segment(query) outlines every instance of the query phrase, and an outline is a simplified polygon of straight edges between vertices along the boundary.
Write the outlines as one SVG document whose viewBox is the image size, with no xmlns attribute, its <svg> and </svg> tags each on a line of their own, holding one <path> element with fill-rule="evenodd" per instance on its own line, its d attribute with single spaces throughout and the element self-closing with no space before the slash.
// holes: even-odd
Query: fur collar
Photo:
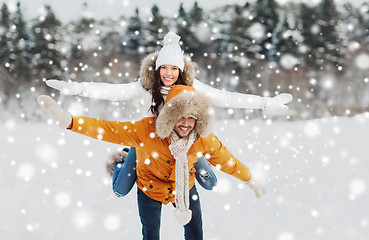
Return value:
<svg viewBox="0 0 369 240">
<path fill-rule="evenodd" d="M 156 132 L 159 137 L 163 139 L 169 136 L 173 130 L 178 119 L 184 116 L 188 115 L 192 115 L 197 117 L 196 124 L 194 130 L 197 133 L 202 137 L 207 137 L 211 133 L 213 120 L 214 111 L 211 106 L 210 102 L 207 97 L 200 93 L 196 91 L 186 91 L 178 94 L 171 99 L 166 103 L 164 105 L 160 112 L 160 113 L 156 120 Z"/>
<path fill-rule="evenodd" d="M 150 54 L 143 59 L 140 70 L 140 77 L 142 84 L 143 88 L 147 90 L 151 90 L 153 87 L 154 76 L 155 68 L 155 63 L 158 56 L 158 51 L 155 52 Z M 194 79 L 195 75 L 195 71 L 190 61 L 190 57 L 188 55 L 184 55 L 184 62 L 183 77 L 185 80 L 185 85 L 192 86 L 193 84 Z"/>
</svg>

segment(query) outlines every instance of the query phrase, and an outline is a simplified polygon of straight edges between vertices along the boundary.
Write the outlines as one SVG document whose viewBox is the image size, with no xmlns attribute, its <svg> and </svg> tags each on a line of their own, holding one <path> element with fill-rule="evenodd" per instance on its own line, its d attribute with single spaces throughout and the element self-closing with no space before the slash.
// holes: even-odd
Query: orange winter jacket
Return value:
<svg viewBox="0 0 369 240">
<path fill-rule="evenodd" d="M 175 178 L 175 160 L 169 149 L 170 139 L 166 138 L 162 139 L 155 134 L 155 125 L 156 117 L 150 117 L 134 122 L 128 122 L 108 121 L 100 119 L 73 116 L 73 121 L 69 128 L 72 131 L 97 139 L 126 146 L 136 147 L 137 163 L 137 177 L 136 184 L 146 195 L 153 199 L 163 203 L 174 202 Z M 190 174 L 189 179 L 189 185 L 190 189 L 194 186 L 195 170 L 194 166 L 198 159 L 199 154 L 203 154 L 211 164 L 223 171 L 243 181 L 248 181 L 251 177 L 249 169 L 231 154 L 228 149 L 224 146 L 212 132 L 208 137 L 204 138 L 198 135 L 196 140 L 190 148 L 187 153 Z"/>
</svg>

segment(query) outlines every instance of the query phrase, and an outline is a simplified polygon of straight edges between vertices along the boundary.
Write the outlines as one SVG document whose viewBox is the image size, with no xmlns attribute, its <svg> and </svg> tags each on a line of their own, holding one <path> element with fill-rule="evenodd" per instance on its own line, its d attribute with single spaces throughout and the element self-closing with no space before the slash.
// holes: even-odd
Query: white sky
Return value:
<svg viewBox="0 0 369 240">
<path fill-rule="evenodd" d="M 193 6 L 194 1 L 174 0 L 118 0 L 5 0 L 0 3 L 6 2 L 11 9 L 15 9 L 16 3 L 20 1 L 24 13 L 27 18 L 32 18 L 40 15 L 40 13 L 44 4 L 50 4 L 56 13 L 57 17 L 63 21 L 78 19 L 86 13 L 82 3 L 87 2 L 89 14 L 99 19 L 108 17 L 117 18 L 122 15 L 129 16 L 134 12 L 135 7 L 139 7 L 142 16 L 146 15 L 149 16 L 153 4 L 157 4 L 160 8 L 161 14 L 171 17 L 178 13 L 179 6 L 182 1 L 186 10 Z M 243 0 L 197 0 L 200 7 L 206 10 L 221 6 L 227 3 L 231 4 L 237 3 L 242 5 L 247 1 Z M 352 3 L 358 5 L 366 0 L 351 0 Z M 299 1 L 318 2 L 320 0 L 301 0 Z M 289 0 L 276 0 L 277 2 L 284 3 Z M 340 3 L 346 2 L 346 0 L 335 0 Z M 253 2 L 254 0 L 249 1 Z"/>
</svg>

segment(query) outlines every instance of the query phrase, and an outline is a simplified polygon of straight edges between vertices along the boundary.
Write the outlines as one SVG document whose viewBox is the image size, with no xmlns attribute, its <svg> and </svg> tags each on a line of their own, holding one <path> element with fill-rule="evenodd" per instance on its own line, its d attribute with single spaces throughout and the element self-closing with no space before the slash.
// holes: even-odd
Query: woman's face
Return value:
<svg viewBox="0 0 369 240">
<path fill-rule="evenodd" d="M 180 69 L 176 66 L 167 64 L 168 65 L 161 65 L 160 68 L 160 77 L 161 81 L 166 87 L 171 86 L 176 83 L 177 79 L 178 81 L 179 73 Z"/>
</svg>

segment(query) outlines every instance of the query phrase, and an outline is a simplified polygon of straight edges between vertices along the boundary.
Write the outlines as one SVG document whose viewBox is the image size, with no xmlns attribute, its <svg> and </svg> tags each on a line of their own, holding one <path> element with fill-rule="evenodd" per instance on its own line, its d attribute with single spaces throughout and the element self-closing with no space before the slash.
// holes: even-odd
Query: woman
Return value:
<svg viewBox="0 0 369 240">
<path fill-rule="evenodd" d="M 151 98 L 151 103 L 149 108 L 152 114 L 158 115 L 165 101 L 166 96 L 173 85 L 179 84 L 192 86 L 198 91 L 206 95 L 210 100 L 213 105 L 221 107 L 258 109 L 267 110 L 278 110 L 289 109 L 285 104 L 293 100 L 291 94 L 281 94 L 271 98 L 245 94 L 224 91 L 216 89 L 202 83 L 194 78 L 195 72 L 188 56 L 184 55 L 179 44 L 180 37 L 173 32 L 169 32 L 164 38 L 164 45 L 159 52 L 155 52 L 149 55 L 143 60 L 140 71 L 140 79 L 136 82 L 125 84 L 89 83 L 65 82 L 57 80 L 50 80 L 46 81 L 47 85 L 59 90 L 62 94 L 75 95 L 114 101 L 124 101 L 136 99 L 142 99 L 147 100 Z M 113 177 L 113 189 L 117 196 L 123 196 L 127 194 L 133 186 L 137 176 L 135 171 L 136 161 L 135 149 L 131 148 L 127 155 L 123 151 L 119 157 L 113 157 L 113 161 L 107 165 Z M 196 165 L 196 178 L 200 184 L 206 189 L 212 189 L 215 185 L 217 180 L 206 159 L 201 155 Z M 124 161 L 124 165 L 118 162 L 122 157 Z"/>
</svg>

